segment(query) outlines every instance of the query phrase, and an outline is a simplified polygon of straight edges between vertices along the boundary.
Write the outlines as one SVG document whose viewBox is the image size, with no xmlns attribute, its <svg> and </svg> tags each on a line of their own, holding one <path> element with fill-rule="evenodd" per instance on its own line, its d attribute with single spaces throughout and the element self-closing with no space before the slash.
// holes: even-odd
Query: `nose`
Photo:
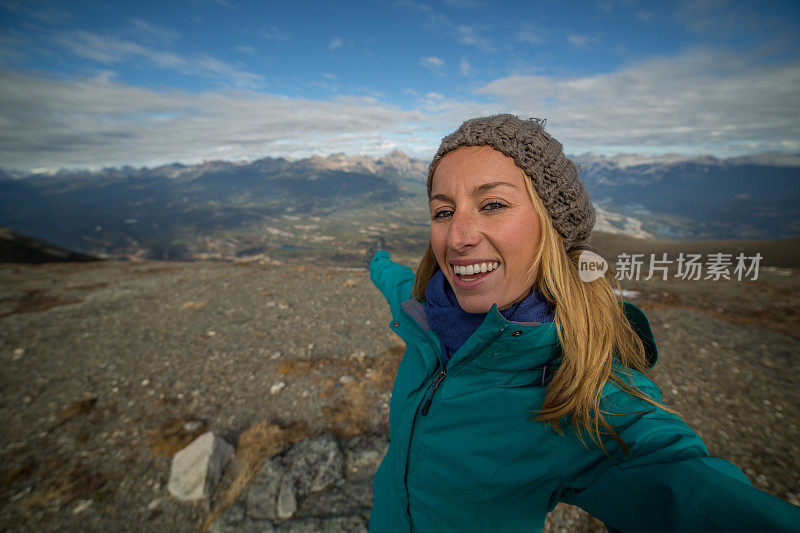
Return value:
<svg viewBox="0 0 800 533">
<path fill-rule="evenodd" d="M 479 243 L 481 235 L 474 218 L 471 213 L 461 210 L 454 213 L 451 220 L 447 236 L 447 244 L 450 249 L 457 252 L 465 251 Z"/>
</svg>

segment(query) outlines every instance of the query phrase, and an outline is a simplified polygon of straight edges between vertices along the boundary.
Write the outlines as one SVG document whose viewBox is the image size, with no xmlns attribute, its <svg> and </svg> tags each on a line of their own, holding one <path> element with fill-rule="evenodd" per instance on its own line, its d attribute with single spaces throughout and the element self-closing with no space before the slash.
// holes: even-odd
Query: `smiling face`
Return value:
<svg viewBox="0 0 800 533">
<path fill-rule="evenodd" d="M 477 313 L 487 312 L 495 302 L 502 310 L 529 294 L 533 281 L 528 275 L 536 257 L 540 236 L 540 220 L 526 187 L 522 171 L 511 158 L 488 146 L 458 148 L 444 156 L 436 167 L 432 180 L 430 207 L 432 217 L 430 235 L 431 247 L 438 264 L 454 291 L 460 305 L 466 312 Z"/>
</svg>

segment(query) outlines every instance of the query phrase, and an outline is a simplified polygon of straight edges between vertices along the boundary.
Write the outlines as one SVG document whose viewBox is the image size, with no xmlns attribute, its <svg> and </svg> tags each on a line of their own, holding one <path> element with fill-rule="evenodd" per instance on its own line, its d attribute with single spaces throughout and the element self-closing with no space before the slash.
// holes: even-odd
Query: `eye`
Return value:
<svg viewBox="0 0 800 533">
<path fill-rule="evenodd" d="M 432 214 L 432 219 L 434 220 L 441 219 L 448 216 L 452 216 L 452 210 L 446 209 L 441 209 Z"/>
<path fill-rule="evenodd" d="M 501 202 L 497 201 L 492 201 L 484 205 L 482 209 L 492 211 L 500 209 L 507 207 L 506 205 Z"/>
</svg>

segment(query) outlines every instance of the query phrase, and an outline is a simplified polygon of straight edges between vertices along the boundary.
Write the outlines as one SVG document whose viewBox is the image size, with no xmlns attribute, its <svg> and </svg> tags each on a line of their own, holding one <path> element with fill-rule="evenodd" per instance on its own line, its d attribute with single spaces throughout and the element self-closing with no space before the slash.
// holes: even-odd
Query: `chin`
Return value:
<svg viewBox="0 0 800 533">
<path fill-rule="evenodd" d="M 458 298 L 457 295 L 458 302 L 461 308 L 468 313 L 487 313 L 491 308 L 494 303 L 493 301 L 488 301 L 471 298 Z"/>
</svg>

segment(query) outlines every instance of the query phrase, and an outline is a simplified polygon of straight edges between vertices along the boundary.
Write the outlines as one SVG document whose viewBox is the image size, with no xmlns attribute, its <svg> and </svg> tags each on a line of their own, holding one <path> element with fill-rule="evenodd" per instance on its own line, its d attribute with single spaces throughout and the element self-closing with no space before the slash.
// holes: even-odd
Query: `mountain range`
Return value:
<svg viewBox="0 0 800 533">
<path fill-rule="evenodd" d="M 412 159 L 398 149 L 382 157 L 336 154 L 293 161 L 285 158 L 267 158 L 245 162 L 209 161 L 195 165 L 172 164 L 153 168 L 115 167 L 96 171 L 76 170 L 24 174 L 0 171 L 0 224 L 78 252 L 98 255 L 156 259 L 258 257 L 271 259 L 312 252 L 337 262 L 352 257 L 378 236 L 390 237 L 402 251 L 418 256 L 426 243 L 428 218 L 426 192 L 427 162 Z M 578 163 L 598 213 L 597 231 L 668 240 L 773 239 L 800 236 L 800 155 L 769 154 L 722 160 L 707 156 L 691 158 L 674 155 L 653 157 L 635 156 L 602 157 L 586 154 L 572 158 Z"/>
</svg>

